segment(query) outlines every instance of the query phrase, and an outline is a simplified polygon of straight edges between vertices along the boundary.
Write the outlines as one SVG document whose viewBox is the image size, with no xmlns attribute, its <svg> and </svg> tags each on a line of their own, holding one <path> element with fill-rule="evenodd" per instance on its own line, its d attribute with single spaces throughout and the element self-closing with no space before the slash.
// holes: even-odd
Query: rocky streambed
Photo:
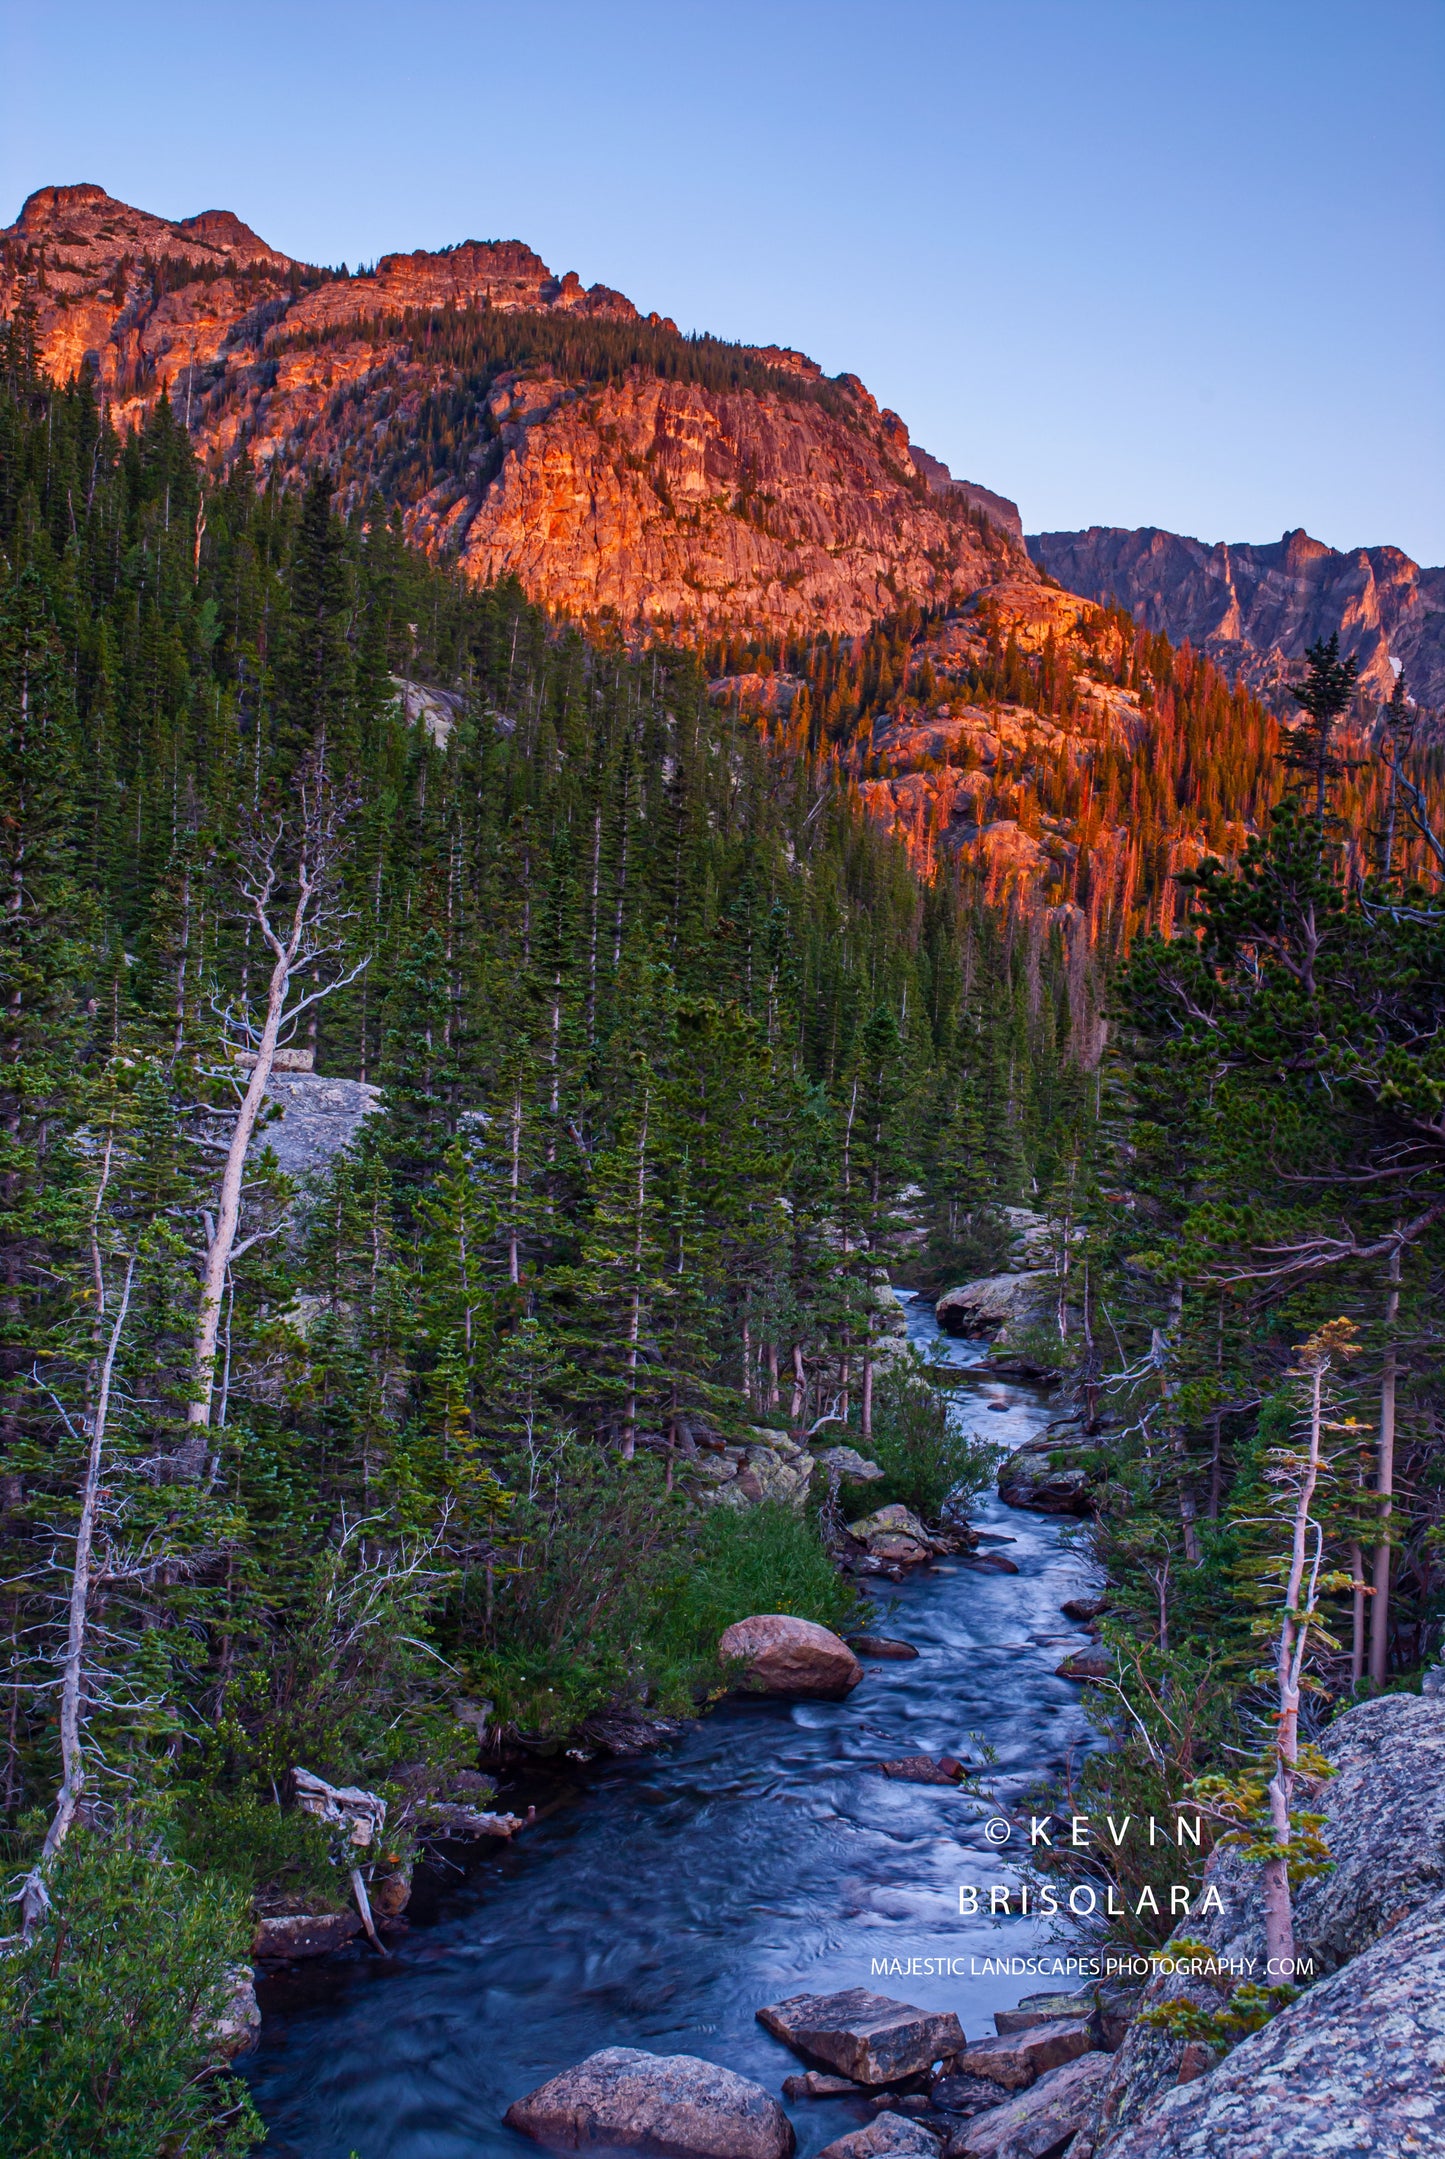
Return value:
<svg viewBox="0 0 1445 2159">
<path fill-rule="evenodd" d="M 957 2020 L 967 2039 L 994 2037 L 995 2015 L 1054 1982 L 999 1960 L 1063 1954 L 1034 1917 L 961 1916 L 960 1885 L 1009 1885 L 1013 1867 L 983 1834 L 991 1809 L 972 1801 L 950 1772 L 924 1783 L 898 1769 L 924 1762 L 982 1766 L 1001 1803 L 1012 1803 L 1093 1739 L 1079 1688 L 1055 1669 L 1090 1637 L 1060 1609 L 1092 1588 L 1088 1567 L 1067 1543 L 1068 1522 L 986 1500 L 973 1516 L 981 1547 L 873 1584 L 881 1654 L 860 1645 L 866 1677 L 840 1701 L 731 1698 L 654 1756 L 582 1766 L 522 1838 L 496 1842 L 466 1876 L 414 1900 L 411 1927 L 384 1960 L 365 1947 L 261 1979 L 262 2042 L 244 2066 L 269 2131 L 269 2159 L 472 2159 L 536 2151 L 506 2109 L 604 2049 L 696 2057 L 760 2086 L 781 2109 L 803 2159 L 863 2129 L 876 2153 L 881 2126 L 866 2094 L 802 2090 L 810 2065 L 757 2019 L 768 2005 L 860 1989 Z M 1050 1410 L 1036 1390 L 978 1372 L 961 1385 L 956 1413 L 986 1437 L 1014 1447 L 1041 1438 Z M 940 1336 L 930 1304 L 907 1304 L 909 1334 L 958 1365 L 972 1365 L 980 1345 Z M 987 1554 L 1010 1560 L 1017 1573 L 979 1564 Z M 506 1791 L 501 1804 L 519 1806 L 537 1792 Z"/>
</svg>

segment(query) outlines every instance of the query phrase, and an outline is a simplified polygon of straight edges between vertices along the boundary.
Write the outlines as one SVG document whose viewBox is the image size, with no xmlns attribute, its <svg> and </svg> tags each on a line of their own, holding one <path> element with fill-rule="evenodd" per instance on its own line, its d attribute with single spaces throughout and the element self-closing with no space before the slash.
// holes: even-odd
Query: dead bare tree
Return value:
<svg viewBox="0 0 1445 2159">
<path fill-rule="evenodd" d="M 39 1858 L 25 1879 L 20 1895 L 22 1937 L 28 1937 L 50 1907 L 46 1881 L 77 1813 L 86 1782 L 84 1678 L 88 1648 L 90 1595 L 96 1523 L 101 1499 L 103 1462 L 116 1361 L 129 1308 L 137 1260 L 134 1250 L 128 1256 L 122 1289 L 96 1374 L 88 1444 L 70 1582 L 66 1644 L 62 1661 L 60 1707 L 61 1784 Z M 98 1269 L 98 1296 L 105 1298 L 104 1272 Z M 76 1437 L 69 1415 L 59 1410 L 68 1431 Z"/>
<path fill-rule="evenodd" d="M 171 1475 L 194 1481 L 204 1476 L 211 1449 L 210 1433 L 221 1316 L 230 1267 L 254 1239 L 238 1240 L 245 1164 L 280 1047 L 290 1040 L 301 1015 L 356 979 L 369 963 L 369 954 L 346 966 L 343 927 L 349 917 L 337 900 L 337 875 L 343 825 L 351 803 L 332 788 L 322 766 L 313 764 L 300 773 L 294 808 L 259 818 L 245 839 L 238 882 L 242 915 L 253 923 L 272 959 L 263 1014 L 254 1019 L 248 1004 L 228 1008 L 223 1018 L 227 1045 L 250 1069 L 226 1144 L 216 1208 L 206 1216 L 207 1246 L 191 1355 L 191 1389 L 186 1414 L 187 1436 L 169 1460 Z M 314 985 L 294 995 L 293 986 L 304 979 Z"/>
</svg>

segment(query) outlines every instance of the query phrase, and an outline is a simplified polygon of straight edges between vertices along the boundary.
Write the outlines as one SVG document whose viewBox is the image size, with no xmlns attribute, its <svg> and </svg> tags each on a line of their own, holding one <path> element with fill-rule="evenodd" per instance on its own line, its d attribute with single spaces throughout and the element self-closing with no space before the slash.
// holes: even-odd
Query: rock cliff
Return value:
<svg viewBox="0 0 1445 2159">
<path fill-rule="evenodd" d="M 1423 568 L 1396 547 L 1376 546 L 1344 552 L 1329 548 L 1297 528 L 1269 545 L 1213 544 L 1150 527 L 1133 530 L 1093 527 L 1085 531 L 1038 533 L 1026 542 L 1033 560 L 1068 589 L 1100 602 L 1117 602 L 1146 626 L 1181 644 L 1185 639 L 1282 711 L 1293 711 L 1285 686 L 1302 675 L 1305 647 L 1336 632 L 1344 652 L 1359 655 L 1362 685 L 1375 700 L 1388 700 L 1400 663 L 1413 696 L 1432 709 L 1445 705 L 1445 568 Z"/>
<path fill-rule="evenodd" d="M 226 211 L 169 221 L 129 207 L 92 184 L 38 189 L 0 239 L 0 313 L 33 309 L 41 361 L 61 379 L 89 365 L 123 427 L 166 393 L 202 452 L 223 470 L 241 454 L 293 484 L 321 465 L 336 476 L 343 505 L 380 494 L 401 504 L 410 538 L 480 580 L 515 573 L 532 597 L 561 612 L 642 630 L 860 633 L 902 603 L 947 606 L 1006 574 L 1035 582 L 1015 506 L 911 449 L 905 426 L 850 375 L 826 382 L 815 363 L 785 347 L 745 348 L 689 338 L 611 289 L 555 273 L 522 241 L 466 242 L 445 251 L 390 255 L 356 276 L 292 262 Z"/>
<path fill-rule="evenodd" d="M 1315 1980 L 1294 2003 L 1202 2076 L 1184 2043 L 1138 2023 L 1131 2028 L 1103 2086 L 1097 2118 L 1070 2159 L 1207 2159 L 1224 2150 L 1243 2159 L 1292 2159 L 1324 2150 L 1379 2153 L 1436 2150 L 1445 2142 L 1445 2099 L 1439 2084 L 1445 2028 L 1445 1706 L 1418 1696 L 1387 1696 L 1359 1705 L 1326 1730 L 1321 1748 L 1336 1771 L 1319 1796 L 1334 1868 L 1295 1891 L 1296 1953 L 1314 1963 Z M 1262 1984 L 1265 1954 L 1258 1870 L 1221 1848 L 1211 1860 L 1207 1877 L 1221 1892 L 1222 1913 L 1186 1922 L 1181 1931 L 1228 1959 L 1254 1960 Z M 1151 1981 L 1145 2004 L 1180 1994 L 1213 2008 L 1222 1995 L 1205 1980 L 1174 1975 Z"/>
</svg>

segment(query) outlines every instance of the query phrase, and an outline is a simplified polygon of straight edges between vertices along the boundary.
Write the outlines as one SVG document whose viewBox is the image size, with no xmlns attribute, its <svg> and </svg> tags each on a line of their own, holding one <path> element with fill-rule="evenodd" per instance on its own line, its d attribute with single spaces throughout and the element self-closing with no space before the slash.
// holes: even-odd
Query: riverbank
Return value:
<svg viewBox="0 0 1445 2159">
<path fill-rule="evenodd" d="M 793 1993 L 863 1985 L 957 2013 L 970 2035 L 1043 1982 L 994 1970 L 997 1959 L 1042 1948 L 1048 1929 L 1035 1919 L 960 1919 L 960 1882 L 1006 1883 L 1011 1870 L 982 1834 L 983 1812 L 958 1791 L 884 1778 L 877 1763 L 919 1753 L 993 1758 L 988 1781 L 1005 1801 L 1021 1795 L 1093 1740 L 1077 1686 L 1056 1677 L 1055 1666 L 1088 1638 L 1059 1612 L 1091 1579 L 1060 1521 L 1016 1511 L 987 1498 L 974 1521 L 1020 1569 L 1014 1576 L 946 1560 L 878 1596 L 878 1630 L 916 1644 L 916 1661 L 867 1661 L 867 1678 L 844 1703 L 729 1699 L 654 1757 L 579 1766 L 573 1792 L 513 1844 L 488 1853 L 467 1878 L 418 1906 L 414 1925 L 387 1961 L 360 1952 L 262 1980 L 263 2041 L 247 2072 L 278 2159 L 475 2159 L 530 2149 L 500 2119 L 509 2102 L 595 2049 L 613 2044 L 700 2054 L 778 2090 L 797 2062 L 754 2021 L 757 2007 Z M 1014 1446 L 1042 1432 L 1050 1411 L 1037 1391 L 981 1374 L 957 1396 L 957 1411 L 989 1438 Z M 802 2159 L 860 2120 L 856 2102 L 790 2103 Z M 940 1337 L 927 1303 L 908 1304 L 909 1334 L 958 1365 L 971 1363 L 979 1346 Z M 912 1968 L 943 1954 L 960 1969 L 930 1974 Z M 910 1967 L 907 1981 L 873 1970 L 877 1961 Z"/>
</svg>

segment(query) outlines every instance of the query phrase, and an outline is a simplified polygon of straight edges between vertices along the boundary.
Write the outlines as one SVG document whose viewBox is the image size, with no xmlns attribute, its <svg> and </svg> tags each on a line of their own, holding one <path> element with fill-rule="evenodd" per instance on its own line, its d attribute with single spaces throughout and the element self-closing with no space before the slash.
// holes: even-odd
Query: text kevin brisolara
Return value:
<svg viewBox="0 0 1445 2159">
<path fill-rule="evenodd" d="M 1057 1916 L 1065 1909 L 1075 1918 L 1169 1913 L 1172 1917 L 1200 1916 L 1224 1911 L 1222 1902 L 1214 1885 L 1207 1885 L 1196 1900 L 1191 1885 L 1180 1883 L 1161 1885 L 1158 1892 L 1146 1883 L 1133 1898 L 1122 1898 L 1115 1884 L 1076 1883 L 1062 1903 L 1048 1884 L 959 1884 L 958 1915 L 965 1917 Z M 1167 1893 L 1167 1904 L 1160 1903 L 1160 1896 Z"/>
</svg>

